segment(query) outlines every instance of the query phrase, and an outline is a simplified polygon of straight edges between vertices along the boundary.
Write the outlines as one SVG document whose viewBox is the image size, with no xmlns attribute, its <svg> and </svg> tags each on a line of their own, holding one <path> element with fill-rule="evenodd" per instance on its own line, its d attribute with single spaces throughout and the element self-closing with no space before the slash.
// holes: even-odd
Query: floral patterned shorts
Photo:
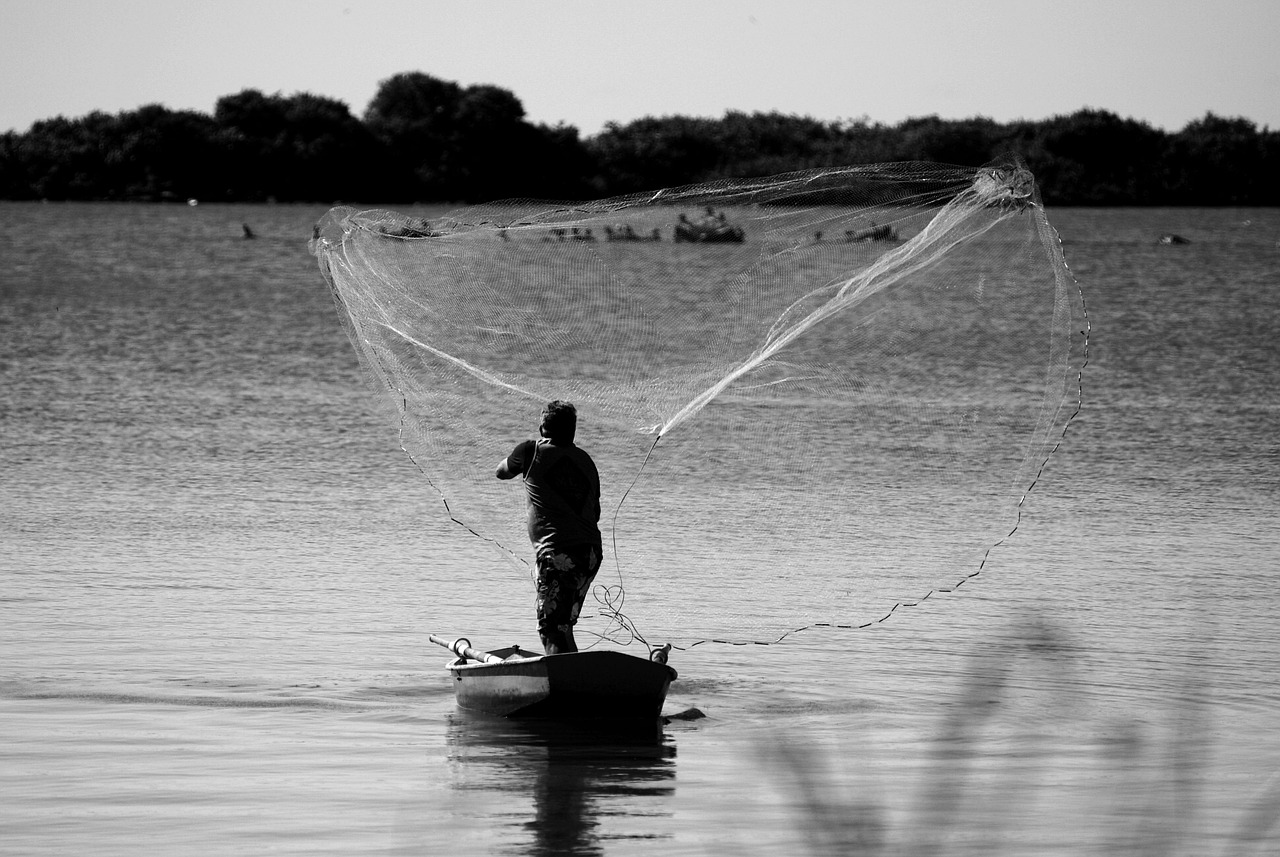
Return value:
<svg viewBox="0 0 1280 857">
<path fill-rule="evenodd" d="M 561 549 L 552 548 L 539 551 L 537 558 L 536 611 L 539 632 L 545 633 L 557 630 L 568 631 L 576 622 L 588 591 L 601 563 L 600 549 L 587 545 Z"/>
</svg>

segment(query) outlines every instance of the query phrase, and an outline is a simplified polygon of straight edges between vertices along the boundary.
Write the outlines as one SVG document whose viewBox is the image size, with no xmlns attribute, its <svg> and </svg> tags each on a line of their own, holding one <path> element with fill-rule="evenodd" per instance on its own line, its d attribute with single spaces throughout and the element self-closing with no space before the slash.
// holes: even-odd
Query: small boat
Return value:
<svg viewBox="0 0 1280 857">
<path fill-rule="evenodd" d="M 897 232 L 889 225 L 878 226 L 873 222 L 870 228 L 859 230 L 849 230 L 845 231 L 846 242 L 876 242 L 880 241 L 895 242 L 899 240 Z"/>
<path fill-rule="evenodd" d="M 488 651 L 475 650 L 465 637 L 450 642 L 430 634 L 429 639 L 457 655 L 445 665 L 454 680 L 455 697 L 460 708 L 502 717 L 528 719 L 658 721 L 669 686 L 678 674 L 665 663 L 669 646 L 657 649 L 647 658 L 606 650 L 543 655 L 514 646 Z"/>
<path fill-rule="evenodd" d="M 745 232 L 741 227 L 730 225 L 722 213 L 717 213 L 708 207 L 706 215 L 696 222 L 689 220 L 686 215 L 681 214 L 673 232 L 673 241 L 693 243 L 742 243 L 745 239 Z"/>
<path fill-rule="evenodd" d="M 657 241 L 661 240 L 660 232 L 656 227 L 647 235 L 638 234 L 630 224 L 621 223 L 615 225 L 605 226 L 604 231 L 607 241 L 616 242 L 634 242 Z"/>
</svg>

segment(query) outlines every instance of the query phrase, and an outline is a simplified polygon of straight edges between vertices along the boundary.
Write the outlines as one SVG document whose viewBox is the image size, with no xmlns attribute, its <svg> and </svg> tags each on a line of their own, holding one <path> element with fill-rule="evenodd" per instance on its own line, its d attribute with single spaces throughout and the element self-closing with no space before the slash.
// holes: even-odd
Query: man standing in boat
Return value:
<svg viewBox="0 0 1280 857">
<path fill-rule="evenodd" d="M 602 559 L 602 541 L 598 525 L 600 514 L 600 488 L 598 472 L 592 457 L 574 444 L 577 418 L 574 405 L 558 400 L 550 402 L 542 412 L 539 430 L 542 439 L 522 441 L 497 467 L 497 478 L 505 480 L 523 475 L 528 501 L 528 534 L 536 550 L 537 578 L 536 608 L 539 633 L 546 655 L 577 651 L 572 630 Z"/>
</svg>

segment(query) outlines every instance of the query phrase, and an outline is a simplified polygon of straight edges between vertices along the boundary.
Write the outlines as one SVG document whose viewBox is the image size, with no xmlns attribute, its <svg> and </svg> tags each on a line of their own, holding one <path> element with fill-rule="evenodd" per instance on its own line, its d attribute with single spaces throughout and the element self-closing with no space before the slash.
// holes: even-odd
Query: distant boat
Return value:
<svg viewBox="0 0 1280 857">
<path fill-rule="evenodd" d="M 706 216 L 696 221 L 690 221 L 684 213 L 679 216 L 679 220 L 674 229 L 673 240 L 677 242 L 698 243 L 742 243 L 745 239 L 745 233 L 743 229 L 728 223 L 722 212 L 718 214 L 708 207 Z"/>
<path fill-rule="evenodd" d="M 1190 240 L 1176 234 L 1168 233 L 1161 236 L 1158 243 L 1164 245 L 1182 245 L 1191 244 Z"/>
<path fill-rule="evenodd" d="M 636 232 L 633 227 L 624 223 L 604 227 L 605 236 L 607 241 L 630 241 L 637 242 L 661 240 L 660 231 L 655 228 L 647 235 L 642 235 Z"/>
<path fill-rule="evenodd" d="M 666 649 L 657 650 L 649 659 L 614 651 L 602 650 L 543 655 L 514 646 L 483 652 L 472 648 L 465 638 L 450 642 L 431 634 L 428 639 L 452 651 L 457 657 L 445 665 L 453 676 L 456 701 L 462 709 L 509 718 L 564 720 L 618 720 L 657 722 L 671 682 L 678 676 L 675 670 L 665 664 Z"/>
<path fill-rule="evenodd" d="M 880 241 L 899 241 L 898 235 L 894 229 L 888 225 L 876 226 L 873 221 L 871 227 L 861 230 L 849 230 L 845 232 L 846 241 L 851 242 Z"/>
<path fill-rule="evenodd" d="M 544 242 L 583 241 L 593 242 L 597 240 L 591 228 L 587 227 L 573 227 L 571 228 L 554 228 L 549 230 L 550 235 L 543 238 Z"/>
</svg>

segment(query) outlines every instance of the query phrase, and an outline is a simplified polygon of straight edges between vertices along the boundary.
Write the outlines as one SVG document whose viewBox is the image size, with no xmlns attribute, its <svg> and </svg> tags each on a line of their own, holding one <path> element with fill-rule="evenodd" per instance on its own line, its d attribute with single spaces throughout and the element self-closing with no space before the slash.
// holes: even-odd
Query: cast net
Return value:
<svg viewBox="0 0 1280 857">
<path fill-rule="evenodd" d="M 521 440 L 536 437 L 540 408 L 553 398 L 572 401 L 580 414 L 577 440 L 601 470 L 605 559 L 576 631 L 580 645 L 596 640 L 674 642 L 772 642 L 804 628 L 862 628 L 937 592 L 949 591 L 980 572 L 989 552 L 1016 528 L 1024 499 L 1077 409 L 1086 330 L 1082 303 L 1029 173 L 1019 163 L 976 169 L 923 164 L 885 164 L 822 170 L 677 188 L 586 203 L 500 202 L 426 220 L 385 211 L 331 210 L 317 226 L 313 248 L 362 363 L 395 409 L 403 446 L 441 499 L 441 513 L 494 549 L 491 569 L 462 568 L 440 586 L 468 585 L 481 599 L 532 604 L 533 552 L 525 532 L 524 489 L 494 477 L 497 463 Z"/>
</svg>

